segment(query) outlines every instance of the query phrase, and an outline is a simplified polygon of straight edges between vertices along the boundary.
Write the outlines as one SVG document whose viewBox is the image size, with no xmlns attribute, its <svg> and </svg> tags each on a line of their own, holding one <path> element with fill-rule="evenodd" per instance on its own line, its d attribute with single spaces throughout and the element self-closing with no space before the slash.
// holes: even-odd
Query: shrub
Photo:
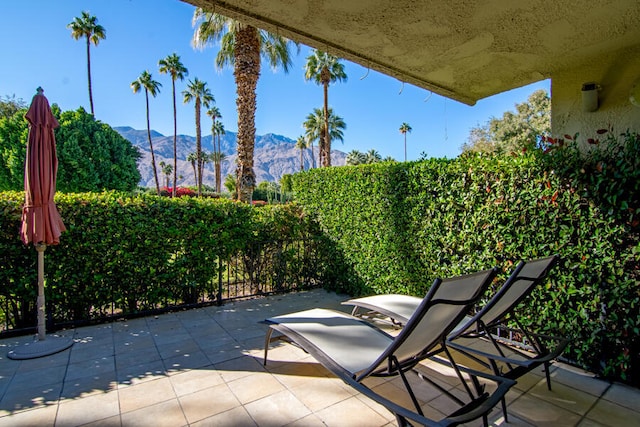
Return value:
<svg viewBox="0 0 640 427">
<path fill-rule="evenodd" d="M 315 170 L 293 176 L 296 199 L 311 214 L 316 215 L 331 242 L 336 255 L 344 257 L 345 274 L 337 284 L 341 290 L 351 294 L 387 293 L 396 292 L 423 296 L 434 277 L 447 277 L 496 266 L 500 267 L 504 279 L 517 261 L 559 253 L 563 258 L 543 288 L 537 289 L 523 309 L 525 323 L 542 332 L 566 334 L 575 338 L 565 355 L 582 366 L 598 373 L 638 383 L 638 331 L 640 327 L 638 283 L 638 228 L 636 224 L 638 195 L 637 154 L 619 155 L 602 167 L 609 175 L 597 176 L 581 172 L 601 167 L 582 159 L 577 152 L 566 152 L 562 161 L 539 150 L 531 150 L 523 154 L 512 156 L 468 155 L 453 160 L 437 159 L 411 163 L 387 163 Z M 593 153 L 591 159 L 602 162 L 601 156 Z M 633 150 L 638 137 L 630 135 Z M 579 164 L 579 172 L 567 173 Z"/>
</svg>

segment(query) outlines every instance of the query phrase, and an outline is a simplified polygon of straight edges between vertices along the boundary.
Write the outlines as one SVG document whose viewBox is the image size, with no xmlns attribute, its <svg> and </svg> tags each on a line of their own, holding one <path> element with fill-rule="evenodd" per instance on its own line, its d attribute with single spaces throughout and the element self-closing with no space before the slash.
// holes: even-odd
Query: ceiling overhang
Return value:
<svg viewBox="0 0 640 427">
<path fill-rule="evenodd" d="M 581 0 L 533 0 L 525 1 L 503 0 L 441 0 L 427 1 L 405 0 L 182 0 L 192 4 L 300 42 L 450 98 L 472 105 L 479 99 L 551 77 L 558 72 L 571 69 L 606 57 L 614 63 L 624 60 L 626 50 L 640 45 L 640 3 L 636 0 L 597 1 Z"/>
</svg>

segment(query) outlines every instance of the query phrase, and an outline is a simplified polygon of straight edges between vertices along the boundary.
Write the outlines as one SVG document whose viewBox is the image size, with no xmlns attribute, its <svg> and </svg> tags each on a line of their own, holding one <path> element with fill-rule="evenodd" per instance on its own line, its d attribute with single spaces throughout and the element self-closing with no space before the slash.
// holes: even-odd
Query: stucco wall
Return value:
<svg viewBox="0 0 640 427">
<path fill-rule="evenodd" d="M 630 89 L 635 82 L 640 81 L 640 45 L 635 48 L 611 54 L 603 54 L 602 60 L 595 63 L 578 65 L 574 68 L 552 76 L 552 131 L 555 136 L 579 133 L 585 139 L 594 136 L 597 129 L 608 128 L 612 126 L 616 133 L 629 129 L 640 132 L 640 108 L 631 104 L 629 100 Z M 581 90 L 583 83 L 594 82 L 600 85 L 601 89 L 598 93 L 599 108 L 594 112 L 584 112 L 582 108 L 582 97 Z"/>
</svg>

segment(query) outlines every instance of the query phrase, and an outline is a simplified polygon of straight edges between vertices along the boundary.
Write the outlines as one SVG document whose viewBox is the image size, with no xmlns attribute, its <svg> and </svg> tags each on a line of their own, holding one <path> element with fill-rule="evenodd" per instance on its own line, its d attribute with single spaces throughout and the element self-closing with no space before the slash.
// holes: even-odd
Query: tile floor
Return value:
<svg viewBox="0 0 640 427">
<path fill-rule="evenodd" d="M 60 334 L 74 337 L 75 344 L 69 349 L 43 358 L 19 361 L 6 358 L 8 351 L 31 340 L 27 337 L 0 340 L 0 426 L 159 426 L 396 426 L 395 419 L 388 411 L 347 386 L 298 348 L 290 344 L 274 343 L 269 352 L 269 362 L 265 368 L 262 363 L 266 326 L 258 322 L 270 316 L 315 307 L 347 309 L 339 304 L 347 296 L 316 290 L 231 303 L 221 307 L 211 307 L 69 330 Z M 553 391 L 547 391 L 542 372 L 531 373 L 521 379 L 507 395 L 509 424 L 513 426 L 640 426 L 640 390 L 595 379 L 593 375 L 557 362 L 551 370 Z M 456 408 L 453 402 L 426 384 L 416 382 L 415 386 L 426 415 L 437 419 Z M 387 396 L 403 401 L 397 381 L 374 379 L 366 384 Z M 441 368 L 437 373 L 426 367 L 439 383 L 455 393 L 462 393 L 451 373 Z M 490 415 L 491 425 L 505 425 L 500 410 L 494 409 Z"/>
</svg>

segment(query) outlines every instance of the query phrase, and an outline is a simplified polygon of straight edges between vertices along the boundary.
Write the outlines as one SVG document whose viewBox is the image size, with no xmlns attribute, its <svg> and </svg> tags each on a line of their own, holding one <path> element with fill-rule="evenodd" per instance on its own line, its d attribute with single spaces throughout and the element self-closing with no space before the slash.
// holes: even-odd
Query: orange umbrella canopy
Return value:
<svg viewBox="0 0 640 427">
<path fill-rule="evenodd" d="M 26 244 L 30 243 L 52 245 L 59 244 L 60 233 L 66 230 L 54 201 L 58 163 L 56 152 L 54 129 L 60 125 L 52 113 L 47 99 L 43 94 L 43 90 L 39 88 L 25 117 L 30 126 L 26 155 L 24 185 L 25 191 L 25 205 L 23 209 L 21 235 L 22 241 Z"/>
</svg>

